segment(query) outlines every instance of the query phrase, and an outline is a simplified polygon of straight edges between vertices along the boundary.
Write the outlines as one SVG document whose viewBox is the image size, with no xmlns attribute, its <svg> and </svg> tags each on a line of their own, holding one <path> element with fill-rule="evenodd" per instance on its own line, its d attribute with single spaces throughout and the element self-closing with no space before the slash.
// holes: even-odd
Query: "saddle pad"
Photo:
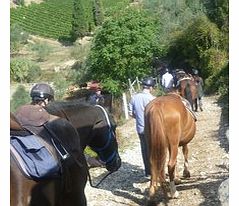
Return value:
<svg viewBox="0 0 239 206">
<path fill-rule="evenodd" d="M 61 173 L 61 167 L 58 161 L 53 156 L 45 146 L 39 141 L 37 136 L 33 135 L 28 135 L 30 136 L 23 136 L 25 137 L 17 136 L 11 136 L 10 140 L 11 146 L 11 151 L 25 175 L 33 179 L 37 179 L 54 178 L 59 177 Z"/>
<path fill-rule="evenodd" d="M 16 117 L 23 127 L 26 126 L 37 126 L 37 127 L 41 126 L 49 120 L 50 116 L 45 109 L 38 105 L 22 105 L 24 106 L 19 107 L 15 114 Z"/>
</svg>

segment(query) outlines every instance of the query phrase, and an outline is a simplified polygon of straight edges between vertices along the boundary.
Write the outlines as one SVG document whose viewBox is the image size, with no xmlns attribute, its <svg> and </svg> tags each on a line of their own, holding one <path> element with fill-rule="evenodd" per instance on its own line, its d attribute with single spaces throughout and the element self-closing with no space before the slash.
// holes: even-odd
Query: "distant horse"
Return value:
<svg viewBox="0 0 239 206">
<path fill-rule="evenodd" d="M 171 197 L 175 198 L 179 195 L 176 189 L 174 181 L 175 181 L 175 169 L 177 160 L 178 148 L 181 145 L 185 161 L 184 166 L 184 171 L 183 173 L 185 177 L 190 177 L 190 173 L 188 169 L 188 148 L 187 144 L 193 139 L 196 130 L 196 126 L 194 118 L 186 108 L 182 102 L 180 96 L 176 94 L 172 93 L 165 96 L 158 97 L 152 101 L 146 106 L 145 113 L 145 133 L 149 148 L 149 157 L 151 172 L 151 179 L 149 192 L 150 198 L 153 198 L 158 188 L 158 181 L 166 194 L 165 182 L 166 184 L 165 175 L 165 165 L 167 154 L 167 149 L 169 153 L 168 172 L 170 181 L 170 187 Z"/>
<path fill-rule="evenodd" d="M 81 140 L 83 151 L 87 145 L 91 147 L 99 156 L 99 158 L 106 164 L 106 169 L 113 172 L 118 170 L 121 165 L 121 159 L 118 152 L 118 146 L 115 133 L 116 126 L 114 125 L 113 118 L 109 116 L 105 109 L 98 105 L 95 106 L 75 100 L 70 101 L 65 101 L 59 102 L 55 101 L 47 105 L 46 109 L 50 114 L 58 116 L 66 119 L 71 122 L 78 132 Z"/>
<path fill-rule="evenodd" d="M 188 77 L 183 77 L 185 78 L 179 79 L 179 87 L 178 85 L 179 92 L 181 96 L 188 100 L 191 106 L 193 111 L 197 111 L 198 109 L 198 91 L 196 83 L 192 79 Z"/>
<path fill-rule="evenodd" d="M 21 205 L 40 206 L 44 205 L 49 206 L 62 206 L 67 205 L 72 206 L 79 205 L 86 206 L 86 199 L 84 190 L 87 180 L 88 168 L 83 152 L 81 148 L 80 139 L 76 130 L 67 120 L 57 117 L 51 115 L 46 125 L 60 140 L 63 144 L 67 145 L 67 149 L 69 153 L 73 154 L 77 161 L 71 156 L 69 159 L 62 163 L 62 176 L 58 177 L 46 178 L 41 180 L 37 180 L 26 175 L 21 168 L 16 154 L 11 149 L 10 164 L 10 206 L 16 206 Z M 19 136 L 24 136 L 24 139 L 33 134 L 21 126 L 13 114 L 10 114 L 10 130 L 11 138 L 16 135 Z M 39 129 L 39 133 L 41 136 L 41 132 Z"/>
</svg>

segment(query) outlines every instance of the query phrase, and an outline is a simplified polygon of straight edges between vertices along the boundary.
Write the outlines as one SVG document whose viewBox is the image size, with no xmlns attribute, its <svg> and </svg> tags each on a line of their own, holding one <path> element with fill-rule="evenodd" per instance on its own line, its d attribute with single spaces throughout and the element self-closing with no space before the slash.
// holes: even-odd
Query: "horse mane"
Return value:
<svg viewBox="0 0 239 206">
<path fill-rule="evenodd" d="M 80 101 L 78 100 L 69 100 L 71 101 L 65 100 L 61 100 L 63 101 L 54 101 L 50 103 L 46 106 L 46 110 L 50 113 L 54 114 L 55 112 L 59 112 L 70 109 L 74 107 L 75 109 L 75 107 L 80 108 L 89 108 L 93 106 L 89 104 L 90 103 Z"/>
</svg>

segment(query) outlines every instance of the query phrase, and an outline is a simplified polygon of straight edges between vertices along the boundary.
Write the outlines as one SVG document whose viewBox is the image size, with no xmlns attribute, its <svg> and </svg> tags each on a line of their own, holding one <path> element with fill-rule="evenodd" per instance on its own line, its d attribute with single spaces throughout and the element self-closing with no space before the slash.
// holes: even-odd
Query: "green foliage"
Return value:
<svg viewBox="0 0 239 206">
<path fill-rule="evenodd" d="M 15 0 L 16 4 L 20 6 L 24 6 L 25 5 L 25 1 L 23 0 L 16 0 L 16 2 Z"/>
<path fill-rule="evenodd" d="M 157 44 L 155 36 L 157 27 L 156 22 L 152 19 L 144 12 L 129 8 L 128 9 L 108 20 L 104 23 L 101 29 L 97 32 L 90 55 L 88 62 L 89 71 L 91 78 L 103 82 L 105 87 L 110 89 L 109 91 L 113 93 L 119 92 L 126 87 L 129 78 L 133 79 L 138 76 L 140 78 L 151 73 L 151 69 L 150 65 L 153 54 Z"/>
<path fill-rule="evenodd" d="M 22 27 L 17 24 L 13 24 L 12 26 L 11 24 L 10 31 L 10 47 L 11 53 L 14 53 L 19 51 L 22 46 L 23 48 L 23 45 L 27 43 L 27 40 L 29 36 L 29 34 L 22 29 Z"/>
<path fill-rule="evenodd" d="M 201 72 L 205 78 L 212 74 L 214 69 L 218 69 L 219 66 L 223 66 L 227 59 L 226 53 L 221 49 L 221 43 L 220 41 L 222 34 L 218 28 L 214 23 L 210 22 L 206 16 L 202 16 L 195 19 L 185 30 L 178 33 L 174 36 L 175 40 L 171 42 L 171 46 L 169 50 L 168 55 L 170 58 L 173 65 L 181 65 L 185 70 L 185 67 L 194 68 L 202 68 Z"/>
<path fill-rule="evenodd" d="M 40 67 L 33 62 L 26 59 L 20 58 L 12 58 L 10 62 L 10 75 L 11 81 L 15 82 L 26 83 L 30 82 L 33 80 L 35 80 L 40 77 L 41 73 L 41 71 Z"/>
<path fill-rule="evenodd" d="M 211 21 L 217 24 L 219 28 L 226 27 L 224 26 L 228 27 L 229 21 L 229 1 L 227 0 L 202 0 L 203 3 L 206 9 L 206 12 Z"/>
<path fill-rule="evenodd" d="M 25 88 L 23 85 L 19 85 L 21 86 L 18 86 L 16 90 L 12 96 L 12 98 L 10 102 L 10 110 L 11 112 L 15 112 L 18 107 L 25 104 L 30 102 L 31 100 L 28 90 L 27 92 Z"/>
<path fill-rule="evenodd" d="M 70 78 L 70 77 L 72 74 L 67 71 L 68 72 L 55 73 L 51 81 L 53 82 L 55 94 L 55 99 L 58 100 L 63 99 L 66 94 L 68 87 L 72 84 L 74 79 Z"/>
<path fill-rule="evenodd" d="M 87 56 L 90 50 L 90 42 L 89 44 L 77 45 L 78 44 L 74 45 L 75 46 L 71 49 L 70 54 L 70 56 L 74 58 L 75 59 L 82 61 L 83 61 L 85 56 Z"/>
<path fill-rule="evenodd" d="M 188 26 L 192 19 L 202 15 L 203 14 L 202 7 L 202 6 L 198 0 L 189 0 L 191 1 L 183 0 L 166 0 L 168 1 L 162 0 L 147 0 L 143 1 L 145 10 L 146 8 L 152 15 L 154 15 L 154 18 L 159 20 L 161 25 L 160 30 L 158 34 L 158 42 L 166 47 L 167 50 L 168 46 L 174 37 L 173 36 L 174 32 L 179 31 L 180 31 Z"/>
<path fill-rule="evenodd" d="M 205 82 L 205 92 L 209 93 L 213 93 L 218 92 L 222 99 L 228 99 L 229 97 L 229 64 L 227 64 L 223 67 L 222 67 L 213 73 Z"/>
<path fill-rule="evenodd" d="M 87 31 L 87 19 L 84 6 L 82 0 L 74 0 L 73 2 L 73 6 L 72 23 L 72 38 L 74 41 L 79 37 L 84 37 Z"/>
<path fill-rule="evenodd" d="M 228 60 L 228 53 L 224 50 L 220 50 L 215 48 L 211 48 L 207 50 L 201 52 L 200 63 L 200 67 L 204 69 L 201 70 L 201 72 L 204 77 L 208 77 L 212 75 L 214 75 L 224 67 Z"/>
<path fill-rule="evenodd" d="M 35 43 L 37 44 L 33 44 L 31 47 L 32 50 L 36 52 L 38 59 L 38 61 L 45 61 L 49 55 L 52 51 L 52 49 L 48 44 L 44 43 Z"/>
<path fill-rule="evenodd" d="M 130 0 L 102 0 L 102 3 L 104 11 L 104 16 L 109 17 L 116 15 L 117 15 L 118 12 L 125 9 L 129 4 L 132 1 Z"/>
<path fill-rule="evenodd" d="M 93 13 L 95 25 L 98 26 L 102 24 L 104 19 L 103 8 L 101 0 L 94 0 L 93 9 Z"/>
</svg>

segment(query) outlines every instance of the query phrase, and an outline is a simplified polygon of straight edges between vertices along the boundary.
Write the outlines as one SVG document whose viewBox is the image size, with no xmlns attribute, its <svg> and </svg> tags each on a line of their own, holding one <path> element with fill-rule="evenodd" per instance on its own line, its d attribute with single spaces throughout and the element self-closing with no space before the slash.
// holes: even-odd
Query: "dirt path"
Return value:
<svg viewBox="0 0 239 206">
<path fill-rule="evenodd" d="M 217 97 L 213 96 L 204 98 L 204 105 L 205 111 L 197 113 L 198 117 L 197 126 L 197 132 L 195 137 L 189 145 L 189 159 L 191 178 L 182 180 L 182 184 L 178 185 L 177 188 L 180 193 L 180 197 L 177 199 L 171 199 L 168 204 L 170 206 L 198 206 L 217 206 L 221 204 L 218 198 L 218 191 L 219 185 L 229 176 L 228 165 L 228 142 L 225 134 L 227 127 L 222 125 L 221 118 L 221 109 L 216 102 Z M 144 178 L 143 164 L 142 162 L 139 141 L 135 132 L 135 123 L 132 118 L 128 123 L 118 129 L 124 139 L 128 142 L 129 146 L 126 150 L 121 152 L 122 162 L 122 167 L 116 172 L 110 176 L 100 185 L 98 189 L 90 187 L 87 183 L 86 193 L 89 206 L 121 206 L 125 205 L 132 206 L 145 205 L 146 200 L 145 199 L 148 193 L 149 180 Z M 89 171 L 95 176 L 94 181 L 97 182 L 107 171 L 103 168 L 96 168 Z M 183 157 L 180 149 L 178 161 L 178 166 L 180 174 L 182 174 L 183 164 Z M 162 201 L 159 205 L 165 205 Z"/>
</svg>

